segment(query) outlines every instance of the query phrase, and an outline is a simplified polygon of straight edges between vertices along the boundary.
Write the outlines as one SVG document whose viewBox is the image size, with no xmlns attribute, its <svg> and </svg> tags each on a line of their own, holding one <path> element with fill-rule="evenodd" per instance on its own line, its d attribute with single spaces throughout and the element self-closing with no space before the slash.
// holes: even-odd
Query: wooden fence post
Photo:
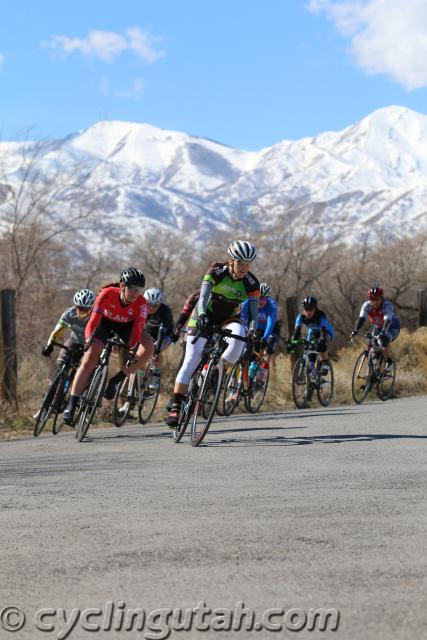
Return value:
<svg viewBox="0 0 427 640">
<path fill-rule="evenodd" d="M 423 326 L 427 326 L 427 289 L 420 289 L 417 291 L 418 313 L 418 325 L 419 327 Z"/>
<path fill-rule="evenodd" d="M 1 398 L 11 402 L 17 402 L 17 362 L 16 339 L 16 304 L 15 289 L 2 289 L 0 297 L 1 324 Z"/>
</svg>

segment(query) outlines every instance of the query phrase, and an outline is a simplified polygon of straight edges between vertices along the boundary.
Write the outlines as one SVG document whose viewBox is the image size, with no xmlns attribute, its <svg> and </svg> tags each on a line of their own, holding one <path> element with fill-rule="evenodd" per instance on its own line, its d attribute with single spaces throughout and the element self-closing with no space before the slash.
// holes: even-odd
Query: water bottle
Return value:
<svg viewBox="0 0 427 640">
<path fill-rule="evenodd" d="M 204 380 L 205 379 L 208 367 L 208 364 L 205 364 L 201 370 L 198 382 L 200 388 L 203 384 Z"/>
<path fill-rule="evenodd" d="M 249 378 L 249 379 L 253 379 L 257 370 L 257 363 L 256 361 L 252 361 L 249 366 L 249 372 L 248 370 Z"/>
<path fill-rule="evenodd" d="M 64 383 L 64 387 L 63 389 L 64 393 L 67 393 L 68 390 L 70 385 L 70 380 L 67 378 Z"/>
</svg>

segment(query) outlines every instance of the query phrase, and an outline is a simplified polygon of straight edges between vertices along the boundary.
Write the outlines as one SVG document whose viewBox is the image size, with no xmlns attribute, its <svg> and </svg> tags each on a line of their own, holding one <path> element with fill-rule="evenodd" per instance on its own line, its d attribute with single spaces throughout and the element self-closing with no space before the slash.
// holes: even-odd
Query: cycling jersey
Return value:
<svg viewBox="0 0 427 640">
<path fill-rule="evenodd" d="M 85 329 L 90 317 L 90 313 L 80 319 L 76 307 L 73 306 L 65 310 L 62 314 L 48 341 L 48 345 L 54 340 L 59 339 L 64 332 L 68 329 L 70 330 L 70 339 L 75 343 L 84 344 Z"/>
<path fill-rule="evenodd" d="M 258 299 L 260 295 L 259 288 L 259 283 L 256 277 L 250 272 L 246 273 L 243 278 L 234 280 L 229 273 L 228 263 L 214 263 L 203 277 L 203 281 L 207 282 L 213 285 L 210 299 L 207 306 L 206 312 L 208 317 L 213 324 L 221 324 L 231 319 L 236 319 L 240 317 L 239 309 L 239 305 L 247 299 Z M 197 319 L 197 309 L 194 311 L 189 323 L 189 327 L 195 327 Z"/>
<path fill-rule="evenodd" d="M 127 304 L 123 304 L 120 298 L 120 287 L 114 286 L 110 286 L 104 288 L 98 295 L 95 301 L 94 308 L 85 329 L 85 338 L 89 339 L 100 323 L 102 318 L 112 323 L 116 323 L 119 325 L 127 324 L 132 322 L 133 324 L 130 336 L 130 347 L 133 347 L 140 341 L 142 332 L 147 318 L 149 307 L 148 303 L 142 295 L 139 295 L 134 302 Z"/>
<path fill-rule="evenodd" d="M 335 335 L 335 330 L 324 312 L 319 309 L 316 309 L 314 314 L 310 319 L 301 313 L 297 317 L 295 323 L 295 328 L 293 336 L 293 339 L 298 339 L 301 333 L 302 326 L 306 327 L 309 338 L 318 336 L 322 333 L 325 333 L 329 335 L 330 339 L 333 339 Z"/>
<path fill-rule="evenodd" d="M 274 327 L 277 320 L 277 303 L 273 298 L 267 297 L 267 302 L 262 308 L 258 306 L 257 330 L 262 332 L 262 338 L 267 339 L 273 332 Z M 247 327 L 249 323 L 248 314 L 248 301 L 246 301 L 242 304 L 241 311 L 241 317 Z"/>
<path fill-rule="evenodd" d="M 363 325 L 363 321 L 368 318 L 370 323 L 379 329 L 380 329 L 398 319 L 394 312 L 393 304 L 388 300 L 384 299 L 379 309 L 375 309 L 372 301 L 368 300 L 363 304 L 360 311 L 358 324 Z"/>
<path fill-rule="evenodd" d="M 163 303 L 161 303 L 158 309 L 155 313 L 148 315 L 146 324 L 144 329 L 154 338 L 152 339 L 157 339 L 159 328 L 162 323 L 165 330 L 164 336 L 171 336 L 173 329 L 173 319 L 172 312 L 169 306 Z"/>
</svg>

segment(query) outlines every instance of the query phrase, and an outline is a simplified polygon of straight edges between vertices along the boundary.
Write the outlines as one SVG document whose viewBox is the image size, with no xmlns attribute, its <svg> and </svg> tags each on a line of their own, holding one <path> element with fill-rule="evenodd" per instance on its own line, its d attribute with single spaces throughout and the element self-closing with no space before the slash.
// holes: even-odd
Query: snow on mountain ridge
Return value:
<svg viewBox="0 0 427 640">
<path fill-rule="evenodd" d="M 274 225 L 304 224 L 317 225 L 328 240 L 339 235 L 350 241 L 358 236 L 371 224 L 391 238 L 418 229 L 426 217 L 424 204 L 427 196 L 427 117 L 405 108 L 393 106 L 378 110 L 340 131 L 328 132 L 294 141 L 286 140 L 256 152 L 241 151 L 204 138 L 158 128 L 151 125 L 118 121 L 103 121 L 57 142 L 43 160 L 43 168 L 48 173 L 50 167 L 61 166 L 65 172 L 78 162 L 85 173 L 85 185 L 91 192 L 108 196 L 107 211 L 102 213 L 93 226 L 93 235 L 103 228 L 125 227 L 131 221 L 133 232 L 141 234 L 154 224 L 189 231 L 197 238 L 206 235 L 210 229 L 232 224 L 244 211 L 258 215 L 260 221 Z M 18 143 L 0 143 L 0 159 L 15 155 L 19 149 Z"/>
</svg>

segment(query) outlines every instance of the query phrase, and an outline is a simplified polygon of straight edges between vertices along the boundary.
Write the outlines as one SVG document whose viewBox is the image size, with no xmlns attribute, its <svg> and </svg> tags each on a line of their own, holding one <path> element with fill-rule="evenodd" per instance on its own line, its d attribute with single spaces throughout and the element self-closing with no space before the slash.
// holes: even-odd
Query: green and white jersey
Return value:
<svg viewBox="0 0 427 640">
<path fill-rule="evenodd" d="M 211 297 L 207 309 L 207 314 L 210 320 L 215 324 L 220 324 L 229 319 L 234 319 L 240 317 L 239 308 L 241 303 L 248 299 L 259 297 L 259 281 L 250 271 L 241 279 L 235 280 L 230 275 L 227 263 L 214 263 L 203 277 L 203 281 L 207 281 L 213 285 Z M 196 309 L 192 319 L 189 325 L 195 323 L 197 316 Z"/>
</svg>

